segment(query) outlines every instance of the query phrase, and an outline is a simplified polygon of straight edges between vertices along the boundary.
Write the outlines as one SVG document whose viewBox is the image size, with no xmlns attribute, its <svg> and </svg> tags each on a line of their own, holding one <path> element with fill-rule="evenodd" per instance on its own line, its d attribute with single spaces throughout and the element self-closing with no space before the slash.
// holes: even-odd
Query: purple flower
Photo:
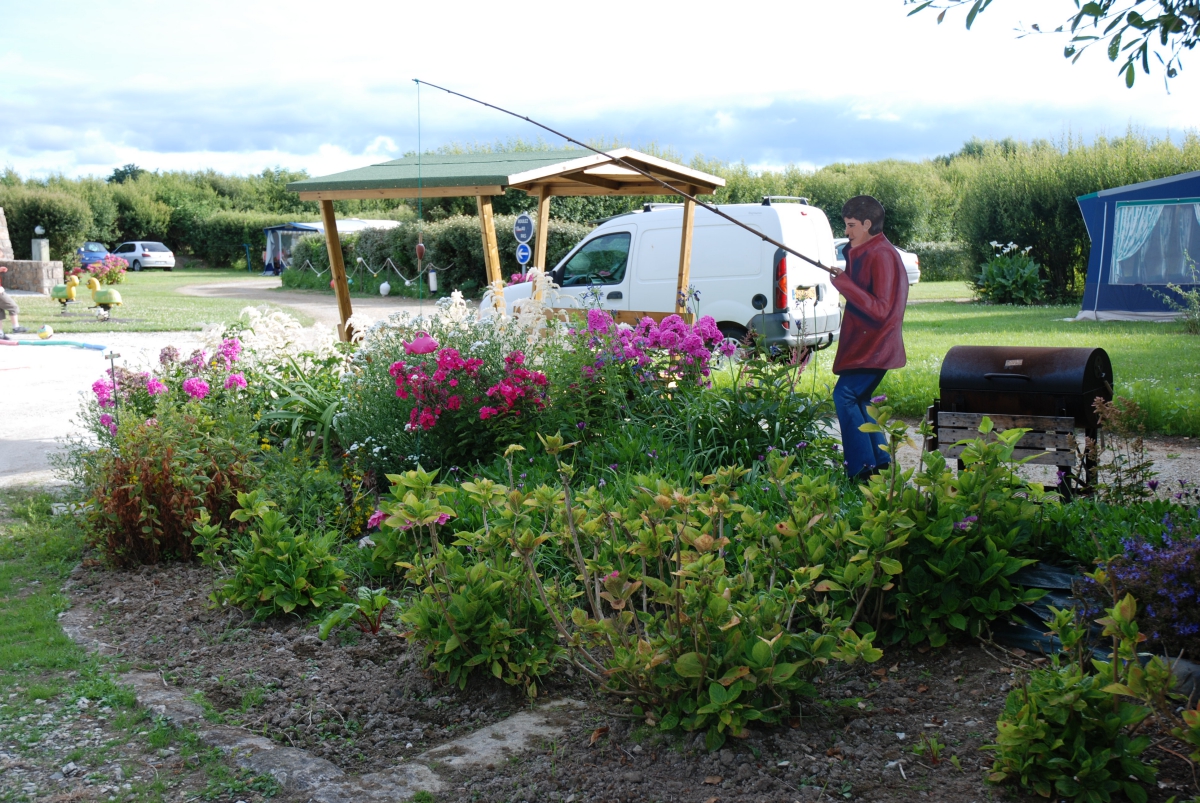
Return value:
<svg viewBox="0 0 1200 803">
<path fill-rule="evenodd" d="M 117 428 L 113 416 L 107 413 L 105 413 L 100 416 L 99 423 L 110 431 L 111 434 L 116 434 Z"/>
<path fill-rule="evenodd" d="M 606 486 L 606 484 L 607 484 L 605 479 L 601 478 L 598 482 L 598 486 L 602 488 Z"/>
<path fill-rule="evenodd" d="M 160 364 L 165 365 L 169 365 L 178 361 L 179 357 L 179 352 L 177 348 L 173 346 L 166 346 L 160 351 L 159 360 Z"/>
<path fill-rule="evenodd" d="M 657 459 L 658 455 L 657 451 L 655 450 L 651 450 L 648 452 L 648 456 L 653 460 Z"/>
<path fill-rule="evenodd" d="M 152 377 L 147 381 L 146 389 L 149 395 L 154 396 L 163 394 L 168 392 L 168 387 L 156 377 Z"/>
<path fill-rule="evenodd" d="M 1156 491 L 1159 484 L 1157 480 L 1151 480 L 1147 481 L 1146 485 L 1148 489 L 1152 492 Z"/>
<path fill-rule="evenodd" d="M 114 388 L 111 378 L 102 378 L 93 383 L 92 389 L 97 398 L 98 405 L 102 408 L 113 406 L 115 404 L 112 397 Z"/>
<path fill-rule="evenodd" d="M 231 364 L 239 359 L 242 349 L 242 345 L 237 337 L 223 340 L 219 349 L 219 353 L 225 360 L 227 364 Z"/>
<path fill-rule="evenodd" d="M 972 516 L 967 516 L 962 520 L 953 525 L 958 529 L 965 530 L 969 529 L 972 524 L 978 521 L 978 517 L 971 515 Z"/>
<path fill-rule="evenodd" d="M 738 346 L 734 343 L 729 341 L 724 341 L 719 345 L 719 350 L 722 355 L 727 358 L 732 356 L 736 351 Z"/>
<path fill-rule="evenodd" d="M 608 468 L 611 470 L 616 471 L 618 468 L 619 463 L 612 463 L 614 464 L 609 464 Z"/>
<path fill-rule="evenodd" d="M 587 426 L 586 422 L 581 421 L 577 423 L 577 428 L 580 430 L 584 430 Z"/>
<path fill-rule="evenodd" d="M 368 520 L 367 525 L 369 529 L 377 528 L 387 516 L 387 514 L 381 510 L 377 509 L 373 513 Z"/>
<path fill-rule="evenodd" d="M 239 373 L 231 373 L 227 378 L 224 385 L 225 389 L 234 389 L 232 388 L 245 389 L 247 386 L 247 382 L 243 374 Z"/>
<path fill-rule="evenodd" d="M 809 444 L 805 441 L 800 441 L 796 446 L 796 450 L 807 448 Z"/>
<path fill-rule="evenodd" d="M 203 400 L 208 395 L 210 388 L 207 382 L 197 377 L 193 377 L 184 381 L 183 386 L 183 391 L 197 401 Z"/>
<path fill-rule="evenodd" d="M 876 405 L 884 403 L 887 399 L 887 395 L 879 395 L 871 398 L 871 403 Z"/>
</svg>

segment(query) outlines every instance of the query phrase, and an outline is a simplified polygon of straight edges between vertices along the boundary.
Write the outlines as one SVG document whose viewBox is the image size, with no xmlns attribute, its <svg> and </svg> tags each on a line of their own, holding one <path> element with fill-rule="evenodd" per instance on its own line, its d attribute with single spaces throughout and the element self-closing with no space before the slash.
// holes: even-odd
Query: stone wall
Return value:
<svg viewBox="0 0 1200 803">
<path fill-rule="evenodd" d="M 61 261 L 46 262 L 6 259 L 0 259 L 0 265 L 8 268 L 8 272 L 0 274 L 0 282 L 6 290 L 21 290 L 48 294 L 54 285 L 64 283 L 64 267 Z"/>
<path fill-rule="evenodd" d="M 15 258 L 3 208 L 0 208 L 0 260 L 11 260 Z"/>
</svg>

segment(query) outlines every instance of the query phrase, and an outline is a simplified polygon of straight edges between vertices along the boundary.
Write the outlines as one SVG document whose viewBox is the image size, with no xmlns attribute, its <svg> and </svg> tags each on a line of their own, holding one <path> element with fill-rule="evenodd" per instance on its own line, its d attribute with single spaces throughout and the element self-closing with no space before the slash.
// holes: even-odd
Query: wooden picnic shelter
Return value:
<svg viewBox="0 0 1200 803">
<path fill-rule="evenodd" d="M 533 267 L 545 271 L 550 202 L 552 196 L 657 195 L 669 194 L 663 186 L 617 161 L 632 165 L 692 196 L 711 194 L 725 183 L 723 179 L 623 147 L 600 155 L 583 149 L 544 151 L 411 156 L 327 176 L 288 183 L 287 189 L 320 204 L 340 318 L 339 337 L 348 341 L 352 334 L 347 324 L 352 311 L 333 202 L 337 200 L 463 197 L 476 196 L 488 283 L 503 282 L 494 221 L 492 198 L 513 187 L 537 198 Z M 696 203 L 685 199 L 677 288 L 682 293 L 690 284 L 690 258 Z"/>
</svg>

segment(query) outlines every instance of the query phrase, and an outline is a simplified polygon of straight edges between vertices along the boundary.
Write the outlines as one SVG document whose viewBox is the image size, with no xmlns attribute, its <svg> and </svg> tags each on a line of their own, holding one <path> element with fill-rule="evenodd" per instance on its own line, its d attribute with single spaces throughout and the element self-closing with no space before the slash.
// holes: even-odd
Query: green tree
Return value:
<svg viewBox="0 0 1200 803">
<path fill-rule="evenodd" d="M 1177 76 L 1182 67 L 1181 58 L 1183 50 L 1191 50 L 1200 40 L 1200 3 L 1190 0 L 1073 0 L 1076 10 L 1052 31 L 1070 37 L 1064 48 L 1064 57 L 1077 61 L 1083 52 L 1097 44 L 1104 44 L 1109 61 L 1120 63 L 1119 74 L 1123 74 L 1126 85 L 1132 88 L 1136 77 L 1136 68 L 1139 64 L 1146 75 L 1150 74 L 1151 53 L 1163 69 L 1165 83 Z M 970 29 L 977 16 L 991 6 L 993 0 L 904 0 L 905 6 L 915 6 L 910 15 L 929 9 L 938 11 L 937 20 L 940 25 L 949 10 L 967 6 L 966 27 Z M 1020 36 L 1051 32 L 1038 23 L 1032 23 Z"/>
</svg>

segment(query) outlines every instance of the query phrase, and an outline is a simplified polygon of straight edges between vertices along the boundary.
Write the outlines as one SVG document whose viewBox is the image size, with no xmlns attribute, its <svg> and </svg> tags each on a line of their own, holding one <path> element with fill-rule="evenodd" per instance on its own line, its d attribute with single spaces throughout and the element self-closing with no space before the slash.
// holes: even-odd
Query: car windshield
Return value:
<svg viewBox="0 0 1200 803">
<path fill-rule="evenodd" d="M 169 252 L 169 249 L 164 245 L 160 243 L 152 243 L 144 243 L 144 250 L 151 252 Z"/>
<path fill-rule="evenodd" d="M 601 284 L 617 284 L 622 281 L 627 263 L 631 237 L 629 233 L 616 233 L 602 236 L 588 242 L 567 262 L 563 269 L 561 286 L 571 286 Z"/>
<path fill-rule="evenodd" d="M 103 244 L 94 242 L 86 242 L 83 246 L 83 250 L 88 253 L 103 253 L 107 250 Z"/>
</svg>

